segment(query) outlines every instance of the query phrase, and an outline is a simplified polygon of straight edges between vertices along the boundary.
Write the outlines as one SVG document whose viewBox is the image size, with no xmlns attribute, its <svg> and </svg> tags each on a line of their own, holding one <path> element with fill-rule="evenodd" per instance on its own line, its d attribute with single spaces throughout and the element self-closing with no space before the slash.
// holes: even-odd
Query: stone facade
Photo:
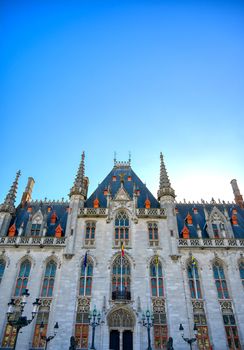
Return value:
<svg viewBox="0 0 244 350">
<path fill-rule="evenodd" d="M 84 175 L 84 153 L 74 185 L 71 190 L 69 202 L 32 202 L 30 198 L 10 212 L 2 205 L 0 214 L 0 259 L 5 265 L 0 284 L 0 333 L 1 349 L 11 348 L 6 341 L 6 328 L 8 303 L 12 298 L 17 299 L 15 293 L 21 262 L 28 260 L 31 265 L 28 281 L 30 296 L 23 313 L 31 318 L 32 302 L 40 296 L 43 310 L 48 310 L 48 326 L 47 335 L 52 334 L 55 322 L 59 321 L 59 329 L 55 338 L 48 343 L 48 350 L 69 350 L 71 335 L 75 336 L 78 342 L 77 349 L 89 349 L 92 342 L 92 327 L 87 325 L 88 321 L 78 322 L 78 315 L 86 315 L 95 308 L 101 313 L 101 323 L 96 327 L 94 341 L 97 350 L 107 350 L 118 341 L 120 350 L 130 350 L 139 350 L 146 349 L 148 345 L 147 327 L 143 327 L 142 316 L 147 309 L 154 315 L 154 326 L 150 331 L 153 349 L 166 349 L 164 333 L 157 336 L 156 325 L 161 333 L 166 329 L 166 339 L 173 337 L 174 349 L 185 349 L 189 346 L 184 342 L 179 331 L 179 324 L 183 324 L 186 337 L 194 337 L 193 328 L 197 314 L 205 314 L 208 340 L 203 346 L 194 342 L 193 349 L 210 349 L 219 350 L 244 348 L 244 288 L 240 273 L 240 265 L 243 261 L 244 241 L 244 217 L 243 210 L 239 204 L 218 203 L 176 203 L 174 193 L 167 176 L 162 156 L 161 161 L 160 186 L 157 201 L 132 170 L 130 163 L 115 163 L 113 170 L 92 195 L 87 200 L 88 180 Z M 37 331 L 35 318 L 28 326 L 23 328 L 17 339 L 16 349 L 44 349 L 44 343 L 38 347 L 32 342 Z M 51 261 L 56 264 L 55 282 L 50 296 L 41 297 L 47 263 Z M 128 267 L 128 282 L 124 282 L 120 295 L 119 273 L 114 273 L 115 260 L 121 259 L 121 244 L 122 240 L 124 244 L 124 262 Z M 216 288 L 213 267 L 217 261 L 224 272 L 224 278 L 229 293 L 221 299 Z M 233 316 L 236 324 L 229 330 L 238 334 L 236 348 L 228 344 L 223 318 L 226 314 Z M 116 227 L 118 213 L 125 213 L 129 224 L 121 225 L 117 240 Z M 92 282 L 91 293 L 86 289 L 89 275 L 87 266 L 84 262 L 85 255 L 92 267 Z M 196 265 L 198 276 L 194 275 L 193 284 L 194 293 L 189 286 L 189 267 L 194 270 L 192 261 Z M 38 210 L 41 214 L 40 227 L 33 227 L 33 219 Z M 150 236 L 149 224 L 153 224 L 156 231 Z M 83 274 L 83 291 L 80 286 L 81 270 Z M 165 317 L 166 322 L 158 323 L 158 317 Z M 200 291 L 197 296 L 197 287 L 196 281 L 200 281 Z M 152 292 L 153 277 L 157 287 Z M 94 227 L 94 238 L 88 228 Z M 62 233 L 60 237 L 57 229 L 60 224 Z M 10 234 L 10 227 L 14 227 L 14 234 Z M 159 284 L 162 277 L 163 287 Z M 89 328 L 88 341 L 86 332 Z M 117 281 L 113 283 L 116 274 Z"/>
</svg>

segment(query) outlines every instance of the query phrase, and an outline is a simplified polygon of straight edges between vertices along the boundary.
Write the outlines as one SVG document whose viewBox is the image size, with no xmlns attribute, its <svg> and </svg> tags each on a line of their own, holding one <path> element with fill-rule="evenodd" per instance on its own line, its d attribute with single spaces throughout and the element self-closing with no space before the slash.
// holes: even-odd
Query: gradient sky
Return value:
<svg viewBox="0 0 244 350">
<path fill-rule="evenodd" d="M 67 196 L 74 180 L 79 163 L 82 150 L 86 151 L 86 172 L 90 180 L 90 194 L 112 168 L 115 150 L 118 160 L 127 160 L 131 150 L 133 169 L 155 196 L 158 188 L 159 174 L 159 152 L 163 152 L 167 169 L 178 200 L 222 199 L 232 201 L 233 196 L 229 180 L 236 178 L 243 196 L 244 190 L 244 11 L 244 1 L 174 1 L 154 0 L 144 1 L 94 0 L 38 1 L 1 0 L 0 8 L 0 170 L 0 202 L 2 202 L 18 169 L 22 171 L 19 188 L 19 199 L 29 176 L 33 176 L 36 182 L 33 193 L 33 199 L 60 199 Z"/>
</svg>

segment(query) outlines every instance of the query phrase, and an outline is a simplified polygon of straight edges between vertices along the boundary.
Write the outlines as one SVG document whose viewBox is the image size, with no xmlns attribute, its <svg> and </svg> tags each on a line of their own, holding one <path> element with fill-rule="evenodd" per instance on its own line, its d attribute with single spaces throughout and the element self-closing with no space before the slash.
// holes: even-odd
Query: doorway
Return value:
<svg viewBox="0 0 244 350">
<path fill-rule="evenodd" d="M 109 349 L 114 350 L 120 350 L 120 334 L 118 330 L 111 330 L 110 333 L 110 338 Z"/>
<path fill-rule="evenodd" d="M 123 333 L 123 350 L 133 350 L 133 334 L 131 330 L 125 330 Z"/>
</svg>

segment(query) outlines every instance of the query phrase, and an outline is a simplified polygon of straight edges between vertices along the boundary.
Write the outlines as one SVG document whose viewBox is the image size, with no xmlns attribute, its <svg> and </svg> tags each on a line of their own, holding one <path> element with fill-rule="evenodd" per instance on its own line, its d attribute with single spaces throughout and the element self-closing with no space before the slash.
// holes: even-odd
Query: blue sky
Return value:
<svg viewBox="0 0 244 350">
<path fill-rule="evenodd" d="M 155 195 L 158 187 L 159 165 L 159 152 L 163 152 L 170 179 L 178 200 L 220 199 L 233 200 L 233 194 L 229 183 L 232 178 L 236 178 L 244 196 L 244 167 L 243 163 L 244 135 L 244 49 L 243 45 L 244 29 L 244 3 L 240 1 L 167 1 L 161 0 L 131 1 L 82 1 L 23 1 L 1 0 L 0 47 L 0 165 L 0 202 L 2 202 L 18 169 L 22 171 L 19 189 L 19 199 L 29 176 L 33 176 L 36 182 L 33 193 L 34 199 L 67 197 L 78 167 L 82 150 L 86 151 L 86 172 L 90 180 L 90 194 L 112 168 L 115 150 L 118 160 L 127 160 L 131 150 L 133 169 Z"/>
</svg>

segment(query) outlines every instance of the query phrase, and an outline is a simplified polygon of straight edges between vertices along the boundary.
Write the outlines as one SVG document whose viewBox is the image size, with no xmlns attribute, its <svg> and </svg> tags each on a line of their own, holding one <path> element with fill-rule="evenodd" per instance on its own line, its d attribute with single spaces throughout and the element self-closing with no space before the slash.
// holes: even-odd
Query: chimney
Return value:
<svg viewBox="0 0 244 350">
<path fill-rule="evenodd" d="M 31 177 L 29 177 L 28 180 L 27 185 L 25 189 L 25 192 L 23 192 L 22 199 L 21 198 L 21 202 L 22 208 L 26 203 L 31 201 L 31 196 L 33 188 L 35 182 L 33 178 Z"/>
<path fill-rule="evenodd" d="M 230 181 L 234 195 L 234 197 L 236 204 L 240 206 L 240 208 L 244 209 L 244 203 L 242 195 L 241 196 L 240 191 L 237 184 L 237 180 L 235 179 L 234 179 Z"/>
</svg>

